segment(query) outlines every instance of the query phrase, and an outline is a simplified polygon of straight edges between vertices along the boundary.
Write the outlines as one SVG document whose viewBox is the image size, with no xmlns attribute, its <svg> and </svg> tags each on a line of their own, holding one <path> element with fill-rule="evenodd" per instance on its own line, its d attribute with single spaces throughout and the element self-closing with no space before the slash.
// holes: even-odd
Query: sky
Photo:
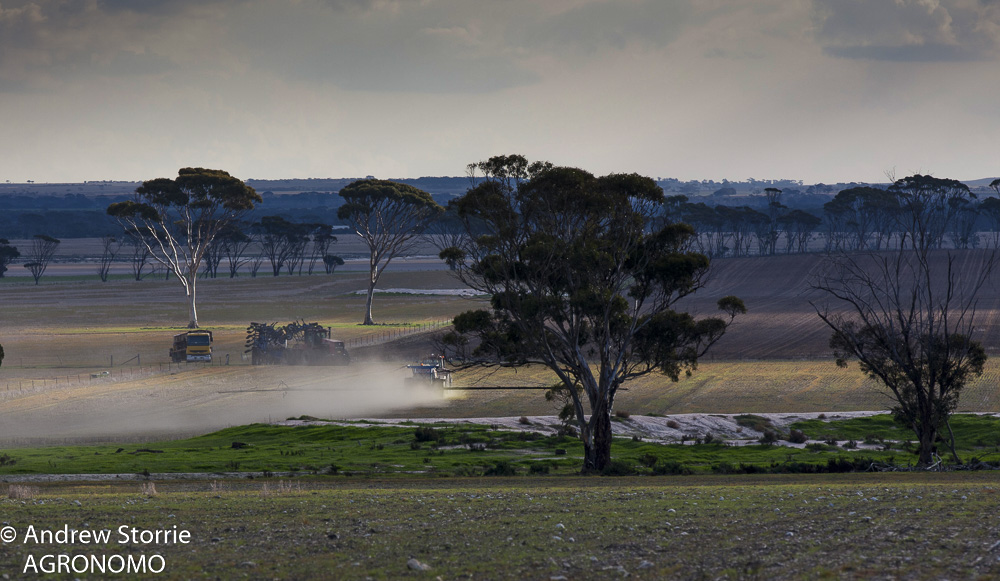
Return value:
<svg viewBox="0 0 1000 581">
<path fill-rule="evenodd" d="M 240 178 L 461 176 L 467 164 L 495 155 L 516 153 L 601 174 L 625 172 L 687 180 L 801 179 L 807 183 L 870 182 L 917 173 L 967 180 L 1000 176 L 1000 0 L 0 0 L 0 180 L 50 182 L 171 178 L 181 166 L 221 168 Z"/>
</svg>

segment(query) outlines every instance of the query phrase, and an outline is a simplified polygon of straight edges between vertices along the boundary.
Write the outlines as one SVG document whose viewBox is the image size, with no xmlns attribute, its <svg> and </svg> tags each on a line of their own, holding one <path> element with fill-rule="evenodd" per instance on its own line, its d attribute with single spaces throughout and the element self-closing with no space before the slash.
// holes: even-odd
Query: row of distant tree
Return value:
<svg viewBox="0 0 1000 581">
<path fill-rule="evenodd" d="M 905 223 L 912 214 L 908 206 L 916 193 L 931 187 L 943 192 L 922 214 L 928 222 L 921 225 L 932 248 L 975 248 L 984 243 L 980 233 L 985 232 L 993 244 L 1000 242 L 1000 197 L 988 197 L 980 200 L 965 184 L 952 180 L 916 175 L 895 182 L 886 188 L 860 186 L 842 190 L 817 213 L 786 207 L 782 202 L 782 189 L 766 188 L 762 193 L 766 202 L 761 209 L 690 202 L 687 197 L 680 195 L 667 198 L 666 218 L 692 225 L 698 233 L 695 243 L 700 251 L 712 257 L 768 255 L 814 251 L 887 250 L 913 244 L 907 237 L 912 225 Z M 1000 178 L 989 185 L 1000 196 Z"/>
<path fill-rule="evenodd" d="M 322 271 L 329 275 L 345 262 L 342 258 L 329 252 L 337 240 L 331 225 L 291 222 L 279 216 L 266 216 L 257 223 L 231 223 L 221 230 L 213 244 L 208 246 L 201 262 L 201 276 L 216 279 L 220 274 L 234 278 L 242 272 L 254 278 L 263 272 L 275 276 L 284 273 L 290 275 L 312 274 Z M 149 232 L 131 230 L 116 235 L 106 234 L 101 237 L 101 252 L 96 265 L 96 275 L 103 281 L 108 281 L 113 263 L 129 263 L 131 276 L 138 281 L 160 270 L 151 250 L 155 245 Z M 60 240 L 44 234 L 33 236 L 24 254 L 7 239 L 0 239 L 0 279 L 12 265 L 20 263 L 32 273 L 36 284 L 52 261 Z"/>
</svg>

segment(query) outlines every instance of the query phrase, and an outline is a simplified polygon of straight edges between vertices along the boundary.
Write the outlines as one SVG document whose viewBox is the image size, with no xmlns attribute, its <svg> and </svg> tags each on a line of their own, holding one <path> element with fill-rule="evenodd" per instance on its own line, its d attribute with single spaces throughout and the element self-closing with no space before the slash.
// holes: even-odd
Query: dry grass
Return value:
<svg viewBox="0 0 1000 581">
<path fill-rule="evenodd" d="M 261 487 L 260 493 L 261 497 L 282 496 L 294 493 L 298 493 L 302 491 L 300 483 L 298 482 L 280 480 L 275 482 L 264 482 Z"/>
<path fill-rule="evenodd" d="M 15 500 L 29 500 L 34 498 L 38 495 L 39 491 L 37 487 L 21 484 L 12 484 L 8 487 L 7 498 Z"/>
</svg>

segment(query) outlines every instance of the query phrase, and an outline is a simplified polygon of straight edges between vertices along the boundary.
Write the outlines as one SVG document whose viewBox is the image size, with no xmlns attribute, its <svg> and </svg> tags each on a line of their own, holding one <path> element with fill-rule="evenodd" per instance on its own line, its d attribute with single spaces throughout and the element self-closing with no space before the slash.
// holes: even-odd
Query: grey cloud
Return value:
<svg viewBox="0 0 1000 581">
<path fill-rule="evenodd" d="M 842 58 L 880 60 L 904 62 L 968 61 L 996 57 L 1000 44 L 1000 4 L 991 0 L 813 0 L 816 36 L 828 54 Z"/>
<path fill-rule="evenodd" d="M 255 67 L 283 76 L 294 76 L 296 80 L 325 83 L 349 90 L 366 91 L 442 93 L 485 93 L 533 83 L 539 78 L 506 45 L 501 32 L 495 26 L 485 25 L 486 31 L 479 28 L 478 19 L 448 5 L 415 8 L 417 2 L 406 2 L 391 6 L 383 2 L 375 2 L 371 13 L 362 18 L 350 12 L 322 11 L 315 6 L 290 13 L 280 14 L 270 11 L 247 21 L 244 32 L 252 41 L 246 43 L 246 60 Z"/>
<path fill-rule="evenodd" d="M 619 49 L 636 42 L 654 46 L 666 46 L 676 39 L 698 12 L 687 2 L 667 2 L 659 0 L 644 0 L 639 2 L 597 2 L 585 4 L 570 10 L 534 20 L 528 20 L 525 25 L 524 40 L 530 46 L 540 46 L 556 52 L 579 51 L 589 53 L 606 46 Z"/>
</svg>

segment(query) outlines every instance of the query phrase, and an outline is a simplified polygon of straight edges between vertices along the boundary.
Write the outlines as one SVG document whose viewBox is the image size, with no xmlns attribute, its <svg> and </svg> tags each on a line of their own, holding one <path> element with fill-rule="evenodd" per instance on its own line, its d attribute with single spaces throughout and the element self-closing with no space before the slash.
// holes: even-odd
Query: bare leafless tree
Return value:
<svg viewBox="0 0 1000 581">
<path fill-rule="evenodd" d="M 43 234 L 38 234 L 33 237 L 27 256 L 28 262 L 23 266 L 31 272 L 36 285 L 54 256 L 55 251 L 61 241 L 53 237 Z"/>
<path fill-rule="evenodd" d="M 98 266 L 98 274 L 102 282 L 107 282 L 111 266 L 124 244 L 124 240 L 110 235 L 105 235 L 101 237 L 102 252 Z"/>
<path fill-rule="evenodd" d="M 897 251 L 874 253 L 838 253 L 830 256 L 826 270 L 816 278 L 812 285 L 845 309 L 834 309 L 829 302 L 812 303 L 820 318 L 833 330 L 830 343 L 839 366 L 846 366 L 849 359 L 857 359 L 862 371 L 881 385 L 893 403 L 894 418 L 914 431 L 919 444 L 919 464 L 926 466 L 935 463 L 935 447 L 944 429 L 951 435 L 948 419 L 957 407 L 961 391 L 969 380 L 981 374 L 986 357 L 983 347 L 973 338 L 978 294 L 990 279 L 996 265 L 997 251 L 974 251 L 979 261 L 974 271 L 960 274 L 956 265 L 959 251 L 937 250 L 946 228 L 940 213 L 930 217 L 929 212 L 940 211 L 948 201 L 962 195 L 954 181 L 915 175 L 893 184 L 902 209 L 897 225 L 905 242 Z M 954 455 L 954 437 L 950 437 Z"/>
</svg>

